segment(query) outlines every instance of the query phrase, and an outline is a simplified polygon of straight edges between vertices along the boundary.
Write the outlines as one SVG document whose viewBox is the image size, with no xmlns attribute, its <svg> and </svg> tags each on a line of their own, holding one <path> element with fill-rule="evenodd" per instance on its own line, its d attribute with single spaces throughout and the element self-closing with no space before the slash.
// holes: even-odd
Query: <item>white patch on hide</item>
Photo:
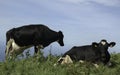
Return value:
<svg viewBox="0 0 120 75">
<path fill-rule="evenodd" d="M 94 64 L 94 65 L 97 69 L 99 66 L 98 64 Z"/>
<path fill-rule="evenodd" d="M 15 51 L 16 50 L 20 49 L 20 45 L 19 47 L 15 42 L 14 40 L 12 43 L 12 47 Z"/>
<path fill-rule="evenodd" d="M 73 63 L 73 62 L 69 55 L 67 55 L 61 59 L 63 59 L 64 60 L 60 63 L 63 64 L 68 64 Z"/>
<path fill-rule="evenodd" d="M 79 60 L 80 63 L 84 63 L 84 61 L 83 60 Z"/>
<path fill-rule="evenodd" d="M 22 53 L 25 49 L 32 47 L 33 46 L 22 46 L 22 47 L 16 44 L 14 40 L 12 43 L 12 52 L 16 52 L 14 53 L 18 54 Z"/>
<path fill-rule="evenodd" d="M 5 53 L 7 57 L 9 54 L 10 48 L 11 50 L 12 42 L 15 40 L 11 39 L 7 42 L 6 48 L 6 52 Z"/>
<path fill-rule="evenodd" d="M 104 45 L 107 43 L 103 41 L 102 40 L 101 44 Z"/>
</svg>

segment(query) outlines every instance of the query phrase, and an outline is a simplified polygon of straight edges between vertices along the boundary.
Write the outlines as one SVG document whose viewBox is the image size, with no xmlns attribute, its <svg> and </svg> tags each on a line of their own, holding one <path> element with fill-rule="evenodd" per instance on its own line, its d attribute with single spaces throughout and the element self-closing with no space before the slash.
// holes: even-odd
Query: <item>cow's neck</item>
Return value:
<svg viewBox="0 0 120 75">
<path fill-rule="evenodd" d="M 53 42 L 58 40 L 59 36 L 57 32 L 54 32 L 54 34 L 50 34 L 52 35 L 48 36 L 47 40 L 48 38 L 49 42 Z"/>
<path fill-rule="evenodd" d="M 45 35 L 44 41 L 47 41 L 43 44 L 48 45 L 53 42 L 57 41 L 59 37 L 59 34 L 57 32 L 53 31 L 53 32 L 46 33 L 49 35 Z"/>
</svg>

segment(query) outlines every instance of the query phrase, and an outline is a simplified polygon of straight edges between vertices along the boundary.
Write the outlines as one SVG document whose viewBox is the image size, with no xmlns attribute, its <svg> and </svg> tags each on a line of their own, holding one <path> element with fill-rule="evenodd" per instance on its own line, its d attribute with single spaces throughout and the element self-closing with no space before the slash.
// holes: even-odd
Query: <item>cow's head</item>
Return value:
<svg viewBox="0 0 120 75">
<path fill-rule="evenodd" d="M 64 44 L 63 40 L 64 36 L 62 32 L 60 30 L 58 33 L 59 37 L 58 35 L 58 43 L 61 45 L 59 46 L 64 46 Z"/>
<path fill-rule="evenodd" d="M 111 42 L 109 43 L 104 39 L 102 40 L 98 43 L 94 43 L 94 46 L 97 47 L 97 48 L 99 51 L 101 55 L 101 58 L 104 60 L 107 56 L 108 54 L 109 56 L 108 48 L 111 47 L 115 46 L 116 43 L 115 42 Z"/>
<path fill-rule="evenodd" d="M 111 47 L 115 46 L 115 44 L 117 43 L 113 42 L 108 43 L 107 41 L 103 39 L 103 40 L 100 41 L 99 45 L 100 51 L 102 55 L 100 56 L 104 57 L 106 52 L 107 52 L 109 47 Z"/>
</svg>

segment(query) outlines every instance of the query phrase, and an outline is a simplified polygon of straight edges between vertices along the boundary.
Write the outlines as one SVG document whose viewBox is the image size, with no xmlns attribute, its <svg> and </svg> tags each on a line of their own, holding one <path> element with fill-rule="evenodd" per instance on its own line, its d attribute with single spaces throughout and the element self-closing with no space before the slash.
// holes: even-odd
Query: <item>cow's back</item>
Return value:
<svg viewBox="0 0 120 75">
<path fill-rule="evenodd" d="M 42 43 L 41 39 L 42 41 L 44 37 L 41 37 L 45 35 L 43 35 L 46 30 L 49 31 L 51 30 L 46 26 L 41 24 L 37 24 L 39 25 L 28 25 L 16 28 L 14 28 L 10 30 L 6 33 L 7 37 L 7 41 L 11 38 L 12 40 L 13 38 L 15 42 L 20 46 L 32 45 L 36 43 L 36 42 L 40 40 Z"/>
</svg>

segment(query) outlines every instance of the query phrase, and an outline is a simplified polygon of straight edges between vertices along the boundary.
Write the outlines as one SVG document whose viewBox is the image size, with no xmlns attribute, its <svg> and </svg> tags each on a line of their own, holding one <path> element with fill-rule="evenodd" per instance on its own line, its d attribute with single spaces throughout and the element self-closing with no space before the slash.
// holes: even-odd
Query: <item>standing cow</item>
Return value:
<svg viewBox="0 0 120 75">
<path fill-rule="evenodd" d="M 43 48 L 47 46 L 53 42 L 57 41 L 60 45 L 60 46 L 64 46 L 64 44 L 63 40 L 64 36 L 62 32 L 61 31 L 57 32 L 50 29 L 46 26 L 41 24 L 37 24 L 33 25 L 28 25 L 16 28 L 10 29 L 12 30 L 7 31 L 6 36 L 6 48 L 5 53 L 7 58 L 9 55 L 15 55 L 13 54 L 17 55 L 21 53 L 26 49 L 31 47 L 34 46 L 35 52 L 36 53 L 38 52 L 40 48 Z"/>
<path fill-rule="evenodd" d="M 110 59 L 110 55 L 108 51 L 108 47 L 113 47 L 115 44 L 115 42 L 111 42 L 109 43 L 105 40 L 101 40 L 100 43 L 93 42 L 92 45 L 80 46 L 77 47 L 77 46 L 74 47 L 65 53 L 57 62 L 57 64 L 62 64 L 73 63 L 73 61 L 88 61 L 93 63 L 96 64 L 100 62 L 106 65 L 109 61 Z"/>
</svg>

